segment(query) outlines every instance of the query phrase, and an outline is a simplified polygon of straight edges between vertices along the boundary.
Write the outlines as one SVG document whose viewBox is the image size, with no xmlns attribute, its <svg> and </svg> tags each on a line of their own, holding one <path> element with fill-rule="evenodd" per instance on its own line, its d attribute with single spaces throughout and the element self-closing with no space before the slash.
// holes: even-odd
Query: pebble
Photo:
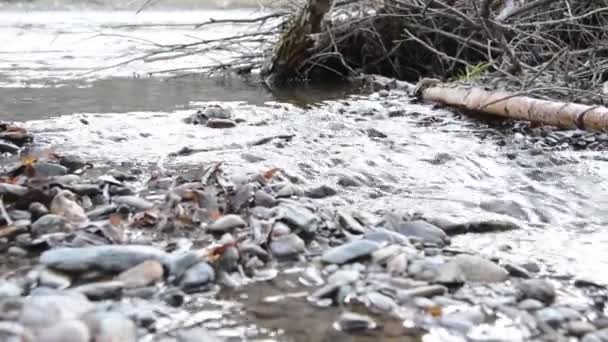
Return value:
<svg viewBox="0 0 608 342">
<path fill-rule="evenodd" d="M 41 177 L 53 177 L 66 175 L 68 173 L 68 169 L 66 167 L 59 164 L 38 161 L 33 166 L 36 176 Z"/>
<path fill-rule="evenodd" d="M 72 281 L 69 275 L 51 269 L 45 268 L 40 271 L 38 278 L 38 282 L 39 286 L 43 286 L 56 289 L 65 289 L 71 286 Z"/>
<path fill-rule="evenodd" d="M 17 154 L 19 151 L 19 147 L 9 142 L 0 141 L 0 153 L 2 153 Z"/>
<path fill-rule="evenodd" d="M 91 339 L 91 335 L 87 326 L 82 321 L 76 320 L 65 320 L 46 328 L 43 329 L 38 332 L 38 342 L 87 342 Z"/>
<path fill-rule="evenodd" d="M 546 323 L 555 328 L 559 326 L 563 322 L 566 320 L 565 316 L 558 310 L 552 307 L 547 307 L 536 311 L 535 316 L 541 321 Z"/>
<path fill-rule="evenodd" d="M 305 251 L 305 243 L 298 235 L 294 234 L 286 234 L 278 237 L 272 240 L 269 245 L 271 251 L 274 256 L 280 258 L 291 257 L 299 254 Z"/>
<path fill-rule="evenodd" d="M 535 299 L 525 299 L 517 304 L 518 308 L 522 310 L 531 311 L 535 311 L 541 309 L 545 307 L 545 304 Z"/>
<path fill-rule="evenodd" d="M 132 288 L 143 287 L 154 284 L 162 280 L 164 275 L 164 270 L 162 264 L 155 260 L 147 260 L 136 266 L 123 272 L 116 277 L 116 280 L 121 281 L 124 285 L 125 288 Z"/>
<path fill-rule="evenodd" d="M 580 341 L 583 342 L 608 342 L 608 329 L 604 329 L 586 334 Z"/>
<path fill-rule="evenodd" d="M 419 297 L 424 297 L 431 298 L 435 296 L 440 296 L 446 294 L 448 290 L 446 286 L 440 285 L 429 285 L 427 286 L 422 286 L 410 289 L 402 290 L 397 291 L 397 296 L 400 301 L 404 302 L 408 301 L 412 298 Z"/>
<path fill-rule="evenodd" d="M 254 197 L 254 201 L 257 206 L 259 206 L 269 208 L 275 207 L 277 204 L 277 200 L 271 195 L 261 190 L 259 190 L 255 192 Z"/>
<path fill-rule="evenodd" d="M 596 327 L 592 324 L 585 321 L 578 320 L 574 321 L 570 321 L 565 324 L 565 328 L 568 334 L 573 336 L 580 337 L 590 333 L 596 330 Z"/>
<path fill-rule="evenodd" d="M 103 312 L 101 313 L 95 313 L 86 316 L 83 320 L 89 328 L 96 341 L 127 342 L 137 342 L 137 329 L 133 321 L 121 314 L 113 312 Z"/>
<path fill-rule="evenodd" d="M 360 279 L 361 273 L 356 270 L 342 269 L 335 272 L 327 278 L 327 283 L 334 285 L 338 285 L 340 286 L 353 283 Z"/>
<path fill-rule="evenodd" d="M 241 216 L 232 214 L 230 214 L 221 217 L 207 227 L 207 230 L 212 233 L 224 233 L 229 232 L 237 228 L 244 228 L 247 224 Z"/>
<path fill-rule="evenodd" d="M 95 282 L 82 285 L 70 290 L 84 294 L 88 298 L 92 300 L 101 300 L 118 298 L 121 294 L 124 287 L 124 283 L 117 281 L 104 281 L 100 282 Z"/>
<path fill-rule="evenodd" d="M 439 246 L 443 246 L 449 243 L 449 239 L 446 233 L 438 227 L 425 221 L 419 220 L 405 222 L 399 215 L 392 213 L 385 215 L 384 221 L 387 227 L 405 236 L 418 238 L 423 242 L 427 242 L 436 244 Z"/>
<path fill-rule="evenodd" d="M 317 231 L 319 222 L 319 218 L 312 212 L 308 209 L 300 206 L 289 204 L 283 204 L 278 207 L 281 211 L 281 220 L 287 224 L 294 229 L 299 229 L 307 233 L 311 234 Z"/>
<path fill-rule="evenodd" d="M 228 119 L 219 119 L 211 118 L 206 122 L 205 126 L 209 128 L 219 129 L 230 128 L 236 127 L 236 122 L 232 120 Z"/>
<path fill-rule="evenodd" d="M 0 195 L 2 195 L 5 201 L 16 201 L 25 196 L 28 192 L 28 188 L 20 185 L 11 184 L 7 183 L 0 183 Z"/>
<path fill-rule="evenodd" d="M 167 260 L 167 253 L 155 247 L 143 245 L 106 245 L 104 246 L 95 246 L 72 248 L 67 247 L 54 249 L 44 252 L 40 258 L 40 263 L 49 267 L 59 270 L 70 272 L 81 272 L 93 270 L 112 272 L 121 272 L 133 267 L 147 260 L 156 260 L 162 262 Z"/>
<path fill-rule="evenodd" d="M 116 196 L 112 197 L 112 202 L 119 206 L 126 206 L 136 211 L 145 211 L 154 208 L 154 203 L 146 200 L 140 197 L 131 195 L 126 195 L 124 196 Z"/>
<path fill-rule="evenodd" d="M 23 306 L 19 316 L 19 322 L 29 327 L 36 329 L 50 326 L 64 320 L 77 319 L 87 312 L 92 310 L 94 307 L 92 303 L 88 301 L 86 297 L 74 292 L 61 294 L 52 292 L 47 294 L 33 295 L 23 300 Z"/>
<path fill-rule="evenodd" d="M 438 268 L 438 274 L 434 282 L 448 284 L 457 284 L 467 282 L 492 283 L 506 281 L 509 276 L 508 272 L 500 266 L 488 260 L 478 256 L 466 255 L 458 255 L 443 265 Z"/>
<path fill-rule="evenodd" d="M 75 200 L 75 195 L 68 190 L 62 190 L 57 193 L 53 199 L 51 203 L 50 208 L 51 213 L 62 216 L 71 222 L 75 223 L 79 223 L 88 220 L 84 210 Z"/>
<path fill-rule="evenodd" d="M 0 280 L 0 300 L 4 299 L 5 298 L 18 297 L 22 294 L 23 290 L 20 286 L 11 281 L 4 280 Z"/>
<path fill-rule="evenodd" d="M 519 283 L 517 286 L 518 293 L 517 294 L 519 300 L 528 299 L 535 299 L 548 305 L 554 302 L 556 296 L 556 292 L 554 286 L 549 281 L 541 279 L 528 279 L 530 280 L 525 280 Z"/>
<path fill-rule="evenodd" d="M 378 326 L 376 322 L 368 316 L 354 313 L 350 312 L 343 312 L 334 324 L 334 329 L 344 332 L 351 332 L 369 330 L 375 329 Z"/>
<path fill-rule="evenodd" d="M 380 248 L 380 244 L 372 241 L 362 239 L 360 240 L 355 240 L 330 249 L 324 252 L 321 258 L 323 262 L 333 264 L 343 264 L 362 257 L 367 257 Z"/>
<path fill-rule="evenodd" d="M 37 219 L 31 226 L 32 232 L 39 235 L 55 233 L 62 232 L 68 233 L 74 230 L 74 225 L 65 217 L 61 215 L 53 214 L 47 214 Z"/>
<path fill-rule="evenodd" d="M 215 279 L 215 271 L 208 263 L 204 262 L 199 262 L 199 263 L 189 268 L 184 274 L 180 281 L 180 285 L 183 290 L 187 292 L 199 290 L 201 288 L 214 281 Z"/>
<path fill-rule="evenodd" d="M 509 273 L 511 276 L 521 278 L 527 279 L 531 278 L 531 276 L 529 272 L 524 268 L 516 265 L 510 264 L 505 264 L 504 267 Z"/>
<path fill-rule="evenodd" d="M 38 202 L 33 202 L 29 204 L 28 210 L 31 214 L 31 219 L 34 221 L 45 215 L 49 213 L 47 208 L 42 203 Z"/>
<path fill-rule="evenodd" d="M 328 185 L 321 185 L 319 186 L 314 187 L 306 189 L 305 188 L 303 195 L 310 198 L 319 199 L 325 198 L 333 196 L 337 194 L 337 190 L 332 187 Z"/>
<path fill-rule="evenodd" d="M 8 248 L 7 253 L 10 256 L 16 258 L 22 258 L 27 256 L 28 255 L 28 251 L 20 247 L 16 246 L 12 246 Z"/>
</svg>

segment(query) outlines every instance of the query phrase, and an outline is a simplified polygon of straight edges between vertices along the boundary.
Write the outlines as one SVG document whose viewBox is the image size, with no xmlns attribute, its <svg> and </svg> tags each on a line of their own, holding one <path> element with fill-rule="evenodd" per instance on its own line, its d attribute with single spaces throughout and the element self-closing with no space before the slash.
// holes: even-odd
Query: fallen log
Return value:
<svg viewBox="0 0 608 342">
<path fill-rule="evenodd" d="M 608 108 L 603 106 L 592 106 L 573 103 L 537 99 L 517 93 L 498 91 L 487 91 L 479 87 L 467 87 L 445 83 L 432 79 L 423 79 L 418 84 L 415 90 L 416 98 L 426 102 L 434 102 L 476 113 L 490 115 L 551 125 L 563 128 L 575 128 L 593 131 L 608 131 Z"/>
</svg>

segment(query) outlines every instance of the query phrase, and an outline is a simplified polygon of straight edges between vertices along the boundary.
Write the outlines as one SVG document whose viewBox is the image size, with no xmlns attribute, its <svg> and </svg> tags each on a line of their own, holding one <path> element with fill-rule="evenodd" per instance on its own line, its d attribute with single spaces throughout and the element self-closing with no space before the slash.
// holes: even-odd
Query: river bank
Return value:
<svg viewBox="0 0 608 342">
<path fill-rule="evenodd" d="M 480 207 L 502 213 L 500 218 L 469 214 L 466 220 L 445 219 L 448 207 L 416 211 L 404 191 L 386 185 L 378 176 L 350 173 L 358 167 L 355 158 L 342 167 L 344 173 L 328 178 L 305 175 L 316 167 L 294 167 L 289 151 L 296 147 L 314 153 L 315 139 L 337 140 L 347 127 L 329 127 L 338 135 L 328 136 L 323 131 L 312 137 L 285 127 L 282 134 L 274 134 L 266 127 L 283 107 L 291 116 L 316 115 L 312 109 L 298 114 L 287 105 L 271 105 L 265 125 L 261 107 L 249 118 L 244 106 L 201 104 L 198 112 L 188 111 L 174 124 L 200 131 L 211 148 L 195 151 L 197 146 L 164 147 L 165 160 L 145 166 L 134 158 L 131 163 L 106 164 L 91 155 L 70 155 L 70 143 L 53 145 L 51 138 L 73 133 L 69 125 L 59 124 L 64 130 L 54 133 L 37 132 L 37 124 L 29 123 L 36 147 L 25 154 L 39 158 L 31 165 L 7 156 L 3 165 L 2 194 L 11 223 L 4 221 L 2 250 L 5 255 L 2 310 L 5 335 L 25 337 L 39 334 L 43 341 L 70 336 L 73 341 L 85 341 L 91 336 L 118 337 L 122 340 L 196 340 L 204 333 L 235 340 L 267 338 L 294 341 L 346 338 L 390 340 L 411 336 L 412 340 L 499 340 L 503 341 L 556 340 L 586 336 L 583 341 L 593 341 L 603 334 L 605 289 L 601 283 L 566 272 L 530 255 L 519 255 L 499 233 L 530 232 L 534 218 L 505 201 L 487 202 Z M 342 100 L 320 108 L 344 109 L 360 126 L 360 136 L 343 135 L 354 147 L 361 138 L 390 149 L 397 148 L 385 123 L 406 118 L 418 127 L 441 129 L 447 117 L 438 117 L 436 110 L 398 113 L 385 104 L 408 98 L 401 90 L 384 91 L 366 97 L 386 108 L 361 112 L 362 102 Z M 538 145 L 531 134 L 522 135 L 516 125 L 483 138 L 486 144 L 517 146 L 516 160 L 526 153 L 526 144 Z M 267 135 L 261 138 L 251 131 L 240 143 L 212 144 L 209 135 L 227 136 L 231 131 L 262 127 Z M 491 236 L 493 255 L 454 243 L 462 233 L 472 241 Z M 28 133 L 4 124 L 3 135 L 17 145 L 29 141 Z M 64 119 L 101 132 L 105 118 Z M 455 164 L 448 152 L 426 159 L 425 165 Z M 118 152 L 121 143 L 139 144 L 130 137 L 113 137 Z M 339 157 L 330 155 L 316 160 L 340 166 Z M 52 305 L 57 315 L 42 315 L 41 305 Z M 560 149 L 575 150 L 573 146 L 545 146 L 554 152 Z M 388 198 L 401 198 L 403 202 L 387 207 Z M 188 160 L 202 154 L 205 161 L 195 164 Z M 369 119 L 375 128 L 362 128 Z M 374 191 L 365 195 L 359 192 L 368 187 Z M 461 203 L 470 207 L 472 197 Z M 512 142 L 504 138 L 521 135 Z M 425 201 L 421 194 L 412 200 Z M 139 158 L 153 160 L 149 154 Z M 417 169 L 409 167 L 408 176 Z"/>
</svg>

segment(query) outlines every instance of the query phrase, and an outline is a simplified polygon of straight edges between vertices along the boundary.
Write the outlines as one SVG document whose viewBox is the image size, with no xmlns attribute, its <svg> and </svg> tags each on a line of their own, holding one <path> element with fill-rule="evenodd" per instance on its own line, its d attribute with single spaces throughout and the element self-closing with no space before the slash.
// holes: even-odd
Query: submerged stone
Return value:
<svg viewBox="0 0 608 342">
<path fill-rule="evenodd" d="M 322 261 L 326 263 L 337 264 L 342 264 L 363 257 L 370 256 L 372 253 L 380 248 L 380 244 L 372 241 L 361 239 L 363 240 L 355 240 L 330 249 L 324 252 L 322 256 Z"/>
</svg>

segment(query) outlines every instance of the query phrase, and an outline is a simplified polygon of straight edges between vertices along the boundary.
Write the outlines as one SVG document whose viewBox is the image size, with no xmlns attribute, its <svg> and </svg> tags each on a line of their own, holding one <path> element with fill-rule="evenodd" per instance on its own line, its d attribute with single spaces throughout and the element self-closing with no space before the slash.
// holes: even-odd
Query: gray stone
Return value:
<svg viewBox="0 0 608 342">
<path fill-rule="evenodd" d="M 551 307 L 547 307 L 536 311 L 535 316 L 541 321 L 546 323 L 555 328 L 559 326 L 559 325 L 567 319 L 564 316 L 560 311 L 556 309 Z"/>
<path fill-rule="evenodd" d="M 581 342 L 608 342 L 608 329 L 603 329 L 590 333 L 586 334 L 581 340 Z"/>
<path fill-rule="evenodd" d="M 575 321 L 570 321 L 565 324 L 565 328 L 568 334 L 573 336 L 580 337 L 593 332 L 596 330 L 596 327 L 592 324 L 588 322 L 580 320 Z"/>
<path fill-rule="evenodd" d="M 0 321 L 0 341 L 7 342 L 36 342 L 36 338 L 32 332 L 21 324 L 14 322 L 4 321 Z"/>
<path fill-rule="evenodd" d="M 33 166 L 37 177 L 49 177 L 62 176 L 68 174 L 68 169 L 64 166 L 57 164 L 46 162 L 36 162 Z"/>
<path fill-rule="evenodd" d="M 520 300 L 527 299 L 535 299 L 540 301 L 546 304 L 550 304 L 554 301 L 556 296 L 556 292 L 554 286 L 549 281 L 541 279 L 531 279 L 523 281 L 517 285 L 518 292 L 517 295 Z"/>
<path fill-rule="evenodd" d="M 51 269 L 45 268 L 40 271 L 38 278 L 38 282 L 40 286 L 44 286 L 56 289 L 65 289 L 69 287 L 72 282 L 70 276 L 65 274 Z"/>
<path fill-rule="evenodd" d="M 339 331 L 346 332 L 354 332 L 358 331 L 371 330 L 377 328 L 377 323 L 373 319 L 368 316 L 357 314 L 350 312 L 344 312 L 338 319 L 334 324 L 334 328 Z"/>
<path fill-rule="evenodd" d="M 438 296 L 446 294 L 448 290 L 445 286 L 439 285 L 429 285 L 427 286 L 422 286 L 410 289 L 402 290 L 397 291 L 397 296 L 401 302 L 406 302 L 416 297 L 426 297 L 431 298 L 435 296 Z"/>
<path fill-rule="evenodd" d="M 113 312 L 100 312 L 87 315 L 83 318 L 83 320 L 89 328 L 96 341 L 104 341 L 137 342 L 137 329 L 133 321 L 127 317 L 121 314 Z"/>
<path fill-rule="evenodd" d="M 127 195 L 125 196 L 116 196 L 112 197 L 112 202 L 119 206 L 126 206 L 135 211 L 143 211 L 152 209 L 155 204 L 140 197 L 131 195 Z"/>
<path fill-rule="evenodd" d="M 5 280 L 0 280 L 0 300 L 5 298 L 18 297 L 22 294 L 23 290 L 20 286 L 13 282 Z"/>
<path fill-rule="evenodd" d="M 340 286 L 356 282 L 360 277 L 360 271 L 343 269 L 337 271 L 328 277 L 327 282 L 336 285 L 340 285 Z"/>
<path fill-rule="evenodd" d="M 488 260 L 478 256 L 466 255 L 458 255 L 443 265 L 438 268 L 438 274 L 434 282 L 448 284 L 457 284 L 467 282 L 492 283 L 504 281 L 508 279 L 509 275 L 505 269 L 494 263 Z"/>
<path fill-rule="evenodd" d="M 439 246 L 443 246 L 449 243 L 449 238 L 443 230 L 436 226 L 425 221 L 419 220 L 405 222 L 399 214 L 389 213 L 384 218 L 384 223 L 386 228 L 391 229 L 405 236 L 416 238 L 424 242 L 428 242 L 436 244 Z"/>
<path fill-rule="evenodd" d="M 42 254 L 40 258 L 40 263 L 46 266 L 56 269 L 69 272 L 81 272 L 93 270 L 112 272 L 121 272 L 137 265 L 147 260 L 156 260 L 162 263 L 167 262 L 167 253 L 155 247 L 142 245 L 105 245 L 103 246 L 94 246 L 74 248 L 59 248 L 47 251 Z"/>
<path fill-rule="evenodd" d="M 324 252 L 321 258 L 324 263 L 341 264 L 363 257 L 370 256 L 372 253 L 380 248 L 380 244 L 372 241 L 361 239 L 363 240 L 355 240 L 330 249 Z"/>
<path fill-rule="evenodd" d="M 265 207 L 267 208 L 271 208 L 277 205 L 277 200 L 271 195 L 261 190 L 259 190 L 255 192 L 254 197 L 254 201 L 257 206 Z"/>
<path fill-rule="evenodd" d="M 39 342 L 87 342 L 91 339 L 91 335 L 87 326 L 82 321 L 76 320 L 65 320 L 67 321 L 62 321 L 49 327 L 43 329 L 38 332 Z"/>
<path fill-rule="evenodd" d="M 75 227 L 66 217 L 60 215 L 52 214 L 48 214 L 41 217 L 34 222 L 31 226 L 32 232 L 39 235 L 55 233 L 62 232 L 67 233 L 73 231 Z"/>
<path fill-rule="evenodd" d="M 295 256 L 305 251 L 306 248 L 305 243 L 298 235 L 294 234 L 289 234 L 278 237 L 270 242 L 270 249 L 273 255 L 276 257 L 282 258 Z"/>
<path fill-rule="evenodd" d="M 183 290 L 187 292 L 194 291 L 199 289 L 207 285 L 215 280 L 215 271 L 208 263 L 204 262 L 199 262 L 199 263 L 189 268 L 184 274 L 180 281 L 180 285 Z"/>
<path fill-rule="evenodd" d="M 207 227 L 207 231 L 214 233 L 222 233 L 229 232 L 237 228 L 244 228 L 247 224 L 243 218 L 238 215 L 230 214 L 221 217 Z"/>
<path fill-rule="evenodd" d="M 304 196 L 317 199 L 329 197 L 333 196 L 337 194 L 337 190 L 327 185 L 320 185 L 318 186 L 312 187 L 305 190 L 304 191 Z"/>
<path fill-rule="evenodd" d="M 544 303 L 535 299 L 525 299 L 519 303 L 518 306 L 519 309 L 529 311 L 535 311 L 541 309 L 545 307 Z"/>
<path fill-rule="evenodd" d="M 310 234 L 315 232 L 318 228 L 319 222 L 319 218 L 312 212 L 306 208 L 291 204 L 283 204 L 278 207 L 281 211 L 281 220 L 287 224 L 294 229 L 298 229 Z"/>
<path fill-rule="evenodd" d="M 55 196 L 52 201 L 50 207 L 51 213 L 65 217 L 69 221 L 74 223 L 78 223 L 83 222 L 88 220 L 84 210 L 76 201 L 76 197 L 71 191 L 67 190 L 60 190 Z"/>
<path fill-rule="evenodd" d="M 77 319 L 87 312 L 93 310 L 94 306 L 83 296 L 75 293 L 55 294 L 50 293 L 31 296 L 23 300 L 23 307 L 19 317 L 19 322 L 29 327 L 36 329 L 50 326 L 64 320 Z"/>
<path fill-rule="evenodd" d="M 205 117 L 209 118 L 222 119 L 229 119 L 233 116 L 231 108 L 215 106 L 211 106 L 206 108 L 205 108 L 203 112 L 202 113 Z"/>
<path fill-rule="evenodd" d="M 188 269 L 202 260 L 200 253 L 193 251 L 183 252 L 173 253 L 169 255 L 167 263 L 167 267 L 170 275 L 176 279 L 180 279 Z"/>
<path fill-rule="evenodd" d="M 140 264 L 119 274 L 116 278 L 116 280 L 120 281 L 124 284 L 125 288 L 131 288 L 144 287 L 155 283 L 162 280 L 164 275 L 164 270 L 162 264 L 155 260 L 147 260 Z"/>
<path fill-rule="evenodd" d="M 101 282 L 97 282 L 85 284 L 72 289 L 71 291 L 73 291 L 84 294 L 88 298 L 92 300 L 98 300 L 111 299 L 116 298 L 120 296 L 124 287 L 124 283 L 117 281 L 105 281 Z"/>
</svg>

